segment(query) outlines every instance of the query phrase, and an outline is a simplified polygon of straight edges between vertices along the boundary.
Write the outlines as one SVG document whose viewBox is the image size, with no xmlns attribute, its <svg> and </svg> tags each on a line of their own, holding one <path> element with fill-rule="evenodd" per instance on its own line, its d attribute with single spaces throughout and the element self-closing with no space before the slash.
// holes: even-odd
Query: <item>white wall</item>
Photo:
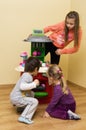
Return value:
<svg viewBox="0 0 86 130">
<path fill-rule="evenodd" d="M 85 12 L 86 5 L 86 1 L 84 0 L 80 1 L 82 0 L 71 0 L 71 6 L 72 10 L 75 10 L 79 12 L 80 16 L 81 25 L 83 33 L 82 38 L 81 46 L 79 52 L 75 54 L 71 55 L 69 55 L 68 66 L 68 80 L 72 82 L 81 86 L 86 87 L 86 10 Z"/>
<path fill-rule="evenodd" d="M 32 30 L 36 28 L 37 29 L 42 28 L 48 25 L 55 24 L 63 20 L 67 12 L 68 13 L 70 9 L 71 0 L 29 0 L 0 0 L 0 58 L 1 62 L 0 67 L 0 84 L 14 84 L 18 80 L 19 74 L 19 73 L 15 71 L 15 67 L 21 62 L 20 53 L 24 51 L 27 51 L 29 55 L 30 53 L 30 43 L 24 43 L 22 40 L 27 37 L 31 32 L 32 34 Z M 67 56 L 62 56 L 61 59 L 61 63 L 64 69 L 65 73 L 66 76 L 67 74 Z"/>
</svg>

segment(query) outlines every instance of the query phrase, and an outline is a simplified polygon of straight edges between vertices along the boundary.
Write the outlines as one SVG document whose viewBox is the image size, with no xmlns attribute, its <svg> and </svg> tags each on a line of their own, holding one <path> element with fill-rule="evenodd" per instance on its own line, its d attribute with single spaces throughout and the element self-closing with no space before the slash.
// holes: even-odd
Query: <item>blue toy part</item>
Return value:
<svg viewBox="0 0 86 130">
<path fill-rule="evenodd" d="M 46 92 L 35 92 L 35 97 L 39 98 L 42 97 L 48 96 L 48 93 Z"/>
<path fill-rule="evenodd" d="M 25 67 L 25 63 L 23 62 L 22 61 L 19 65 L 23 67 Z"/>
</svg>

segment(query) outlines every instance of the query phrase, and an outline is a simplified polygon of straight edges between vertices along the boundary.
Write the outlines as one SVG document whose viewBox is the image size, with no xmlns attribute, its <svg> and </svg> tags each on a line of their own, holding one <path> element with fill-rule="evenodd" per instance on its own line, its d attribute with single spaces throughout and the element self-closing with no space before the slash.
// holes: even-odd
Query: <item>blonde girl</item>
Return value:
<svg viewBox="0 0 86 130">
<path fill-rule="evenodd" d="M 56 65 L 51 65 L 53 66 L 50 66 L 47 73 L 48 77 L 49 85 L 52 85 L 53 87 L 53 95 L 51 100 L 49 104 L 46 109 L 44 114 L 43 117 L 50 117 L 50 116 L 55 118 L 66 119 L 72 119 L 77 120 L 81 118 L 76 114 L 75 115 L 76 106 L 76 102 L 69 88 L 68 87 L 68 86 L 65 88 L 67 92 L 68 93 L 65 93 L 64 88 L 63 79 L 62 81 L 63 74 L 61 68 Z"/>
</svg>

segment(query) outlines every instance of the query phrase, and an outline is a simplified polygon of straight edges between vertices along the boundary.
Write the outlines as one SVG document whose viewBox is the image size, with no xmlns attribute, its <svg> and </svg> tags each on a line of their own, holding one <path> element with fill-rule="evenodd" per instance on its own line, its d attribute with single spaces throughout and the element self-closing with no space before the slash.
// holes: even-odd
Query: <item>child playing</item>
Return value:
<svg viewBox="0 0 86 130">
<path fill-rule="evenodd" d="M 66 20 L 58 24 L 51 26 L 45 27 L 44 29 L 44 33 L 51 32 L 50 36 L 49 34 L 49 38 L 50 38 L 52 42 L 45 44 L 45 55 L 46 53 L 46 56 L 49 51 L 51 55 L 51 64 L 59 64 L 60 56 L 62 54 L 70 54 L 74 53 L 78 51 L 80 46 L 81 38 L 82 33 L 81 28 L 79 24 L 80 20 L 79 22 L 79 14 L 75 11 L 71 11 L 66 15 L 65 19 Z M 74 43 L 73 47 L 69 48 L 65 48 L 73 41 L 74 41 Z"/>
<path fill-rule="evenodd" d="M 62 71 L 57 65 L 53 65 L 49 67 L 47 75 L 48 75 L 48 80 L 50 85 L 53 85 L 54 89 L 53 94 L 53 96 L 47 108 L 46 109 L 45 113 L 44 113 L 43 117 L 50 117 L 50 116 L 55 118 L 66 119 L 74 120 L 78 120 L 81 118 L 76 114 L 74 113 L 76 109 L 76 103 L 74 98 L 69 88 L 67 86 L 66 88 L 66 92 L 63 92 L 64 87 L 62 79 L 63 73 L 62 75 Z"/>
<path fill-rule="evenodd" d="M 36 78 L 33 82 L 33 76 L 37 75 L 40 65 L 40 61 L 35 57 L 29 57 L 26 61 L 25 66 L 25 70 L 24 72 L 16 84 L 11 93 L 10 96 L 11 103 L 18 108 L 22 108 L 24 109 L 19 118 L 18 119 L 19 122 L 22 122 L 27 124 L 31 124 L 34 122 L 31 120 L 37 108 L 38 104 L 38 100 L 35 98 L 34 97 L 33 92 L 31 90 L 40 84 L 39 83 L 39 82 Z M 24 96 L 22 93 L 25 91 L 26 91 L 29 90 L 29 97 Z"/>
</svg>

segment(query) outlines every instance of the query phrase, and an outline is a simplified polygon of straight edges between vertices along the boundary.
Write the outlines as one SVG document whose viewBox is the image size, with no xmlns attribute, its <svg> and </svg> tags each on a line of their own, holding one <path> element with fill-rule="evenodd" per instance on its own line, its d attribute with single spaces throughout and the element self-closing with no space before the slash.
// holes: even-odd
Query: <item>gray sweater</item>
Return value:
<svg viewBox="0 0 86 130">
<path fill-rule="evenodd" d="M 24 73 L 23 73 L 19 80 L 18 80 L 11 93 L 10 94 L 10 99 L 13 104 L 14 104 L 19 100 L 22 98 L 23 98 L 23 94 L 21 94 L 25 91 L 30 90 L 37 87 L 36 86 L 36 85 L 34 81 L 33 82 L 33 78 L 32 75 L 26 72 Z M 31 91 L 28 92 L 31 93 Z"/>
</svg>

